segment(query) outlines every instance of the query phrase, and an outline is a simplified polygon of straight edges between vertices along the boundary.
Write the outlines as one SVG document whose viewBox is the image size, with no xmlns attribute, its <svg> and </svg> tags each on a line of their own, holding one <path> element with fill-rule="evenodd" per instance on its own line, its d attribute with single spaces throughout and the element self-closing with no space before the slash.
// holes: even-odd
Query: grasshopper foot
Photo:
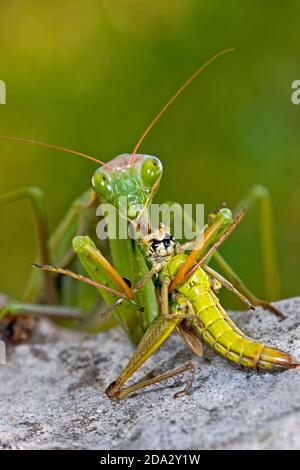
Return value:
<svg viewBox="0 0 300 470">
<path fill-rule="evenodd" d="M 186 370 L 190 370 L 191 372 L 191 376 L 189 380 L 187 382 L 185 386 L 182 390 L 180 390 L 173 395 L 173 399 L 176 399 L 182 396 L 186 396 L 190 395 L 190 392 L 194 381 L 196 369 L 195 363 L 189 362 L 186 366 Z"/>
</svg>

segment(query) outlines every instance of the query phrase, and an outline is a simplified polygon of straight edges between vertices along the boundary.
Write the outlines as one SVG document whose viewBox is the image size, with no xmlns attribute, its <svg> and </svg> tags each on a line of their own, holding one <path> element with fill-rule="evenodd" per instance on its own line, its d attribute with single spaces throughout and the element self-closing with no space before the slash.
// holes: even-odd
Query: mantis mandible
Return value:
<svg viewBox="0 0 300 470">
<path fill-rule="evenodd" d="M 214 60 L 231 49 L 216 54 L 189 78 L 155 117 L 140 138 L 131 154 L 117 157 L 108 163 L 103 163 L 93 157 L 64 148 L 25 139 L 2 137 L 7 140 L 15 140 L 44 146 L 85 157 L 102 165 L 94 174 L 92 181 L 93 190 L 87 192 L 76 200 L 54 234 L 49 238 L 44 198 L 43 194 L 35 188 L 29 188 L 13 192 L 0 197 L 0 205 L 26 198 L 31 202 L 35 214 L 40 256 L 39 263 L 44 266 L 43 279 L 46 305 L 38 304 L 42 282 L 38 272 L 34 272 L 21 302 L 11 301 L 1 308 L 0 317 L 8 315 L 15 316 L 26 313 L 49 316 L 66 321 L 72 320 L 74 325 L 86 325 L 90 317 L 77 306 L 61 305 L 63 298 L 57 291 L 49 271 L 68 275 L 92 285 L 96 286 L 107 304 L 114 307 L 114 315 L 134 343 L 138 343 L 145 334 L 149 335 L 154 324 L 161 315 L 160 311 L 164 309 L 163 322 L 167 322 L 169 334 L 175 327 L 195 351 L 201 351 L 199 339 L 186 324 L 192 321 L 199 327 L 199 322 L 195 317 L 196 313 L 190 313 L 183 317 L 178 311 L 175 318 L 173 310 L 169 315 L 173 316 L 172 322 L 165 319 L 167 314 L 166 287 L 159 294 L 157 302 L 157 290 L 149 277 L 148 261 L 149 253 L 139 249 L 140 243 L 129 240 L 110 240 L 110 245 L 114 267 L 106 260 L 91 240 L 84 235 L 91 231 L 95 208 L 99 201 L 107 201 L 116 206 L 120 196 L 125 195 L 128 199 L 128 213 L 133 221 L 138 217 L 137 207 L 147 207 L 151 202 L 159 185 L 162 174 L 162 166 L 160 160 L 155 157 L 137 153 L 140 146 L 156 122 L 185 88 Z M 239 206 L 249 208 L 257 202 L 261 210 L 263 251 L 265 270 L 267 277 L 267 295 L 271 298 L 278 297 L 278 288 L 276 262 L 273 238 L 273 227 L 270 197 L 266 189 L 256 186 Z M 203 271 L 204 275 L 216 280 L 224 280 L 223 284 L 239 295 L 248 305 L 255 306 L 259 305 L 282 318 L 282 314 L 272 304 L 258 298 L 249 291 L 238 276 L 216 250 L 212 249 L 211 255 L 228 280 L 215 273 Z M 177 274 L 173 271 L 168 288 L 177 293 L 174 285 L 185 285 L 188 275 L 196 275 L 202 268 L 195 263 L 195 256 L 202 261 L 197 249 L 192 258 L 188 257 L 186 273 L 180 268 Z M 75 274 L 69 269 L 74 263 L 74 252 L 77 253 L 89 277 Z M 95 300 L 88 314 L 93 318 L 98 318 L 99 307 Z M 123 384 L 118 384 L 119 389 L 115 394 L 110 390 L 109 394 L 113 397 L 118 397 L 119 390 Z M 131 285 L 140 287 L 133 290 L 125 280 L 130 280 Z M 157 271 L 156 276 L 166 276 Z M 59 268 L 50 268 L 51 263 Z M 74 251 L 70 248 L 72 239 Z M 142 283 L 141 278 L 150 281 Z M 288 363 L 294 366 L 292 358 Z M 218 244 L 217 238 L 212 245 Z M 148 348 L 148 357 L 151 352 Z"/>
</svg>

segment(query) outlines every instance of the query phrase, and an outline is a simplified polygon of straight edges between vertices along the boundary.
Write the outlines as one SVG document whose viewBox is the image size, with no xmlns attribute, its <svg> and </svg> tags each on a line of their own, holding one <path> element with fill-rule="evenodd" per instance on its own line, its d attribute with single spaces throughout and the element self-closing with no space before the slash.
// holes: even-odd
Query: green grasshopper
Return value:
<svg viewBox="0 0 300 470">
<path fill-rule="evenodd" d="M 177 97 L 206 66 L 227 50 L 216 54 L 187 81 L 181 87 L 162 109 L 147 128 L 130 155 L 122 155 L 105 164 L 94 158 L 68 149 L 23 139 L 5 138 L 46 146 L 85 157 L 98 162 L 102 166 L 93 174 L 92 189 L 76 200 L 54 234 L 49 239 L 44 197 L 39 190 L 30 188 L 14 192 L 0 197 L 0 204 L 8 203 L 24 198 L 29 199 L 35 212 L 40 255 L 40 263 L 44 268 L 43 279 L 46 305 L 38 303 L 42 287 L 39 272 L 34 272 L 21 303 L 12 301 L 1 308 L 0 317 L 15 316 L 26 313 L 45 315 L 64 320 L 70 319 L 82 328 L 89 327 L 90 321 L 98 318 L 99 307 L 90 289 L 86 298 L 92 297 L 92 306 L 87 314 L 77 306 L 58 304 L 64 300 L 56 288 L 50 271 L 83 281 L 80 285 L 90 284 L 96 287 L 104 300 L 114 311 L 114 315 L 134 343 L 139 345 L 133 357 L 119 378 L 106 392 L 112 398 L 119 398 L 146 385 L 171 376 L 193 366 L 189 365 L 158 377 L 124 389 L 123 385 L 134 372 L 160 345 L 175 328 L 193 351 L 200 355 L 202 350 L 199 334 L 209 343 L 209 326 L 203 322 L 201 307 L 196 307 L 183 291 L 194 277 L 199 290 L 203 284 L 203 294 L 210 296 L 214 302 L 210 308 L 219 314 L 234 333 L 244 338 L 228 318 L 218 302 L 212 287 L 207 288 L 212 280 L 216 290 L 221 283 L 237 294 L 249 306 L 261 306 L 279 316 L 283 315 L 268 302 L 259 299 L 247 289 L 241 280 L 216 250 L 219 245 L 235 226 L 239 217 L 232 220 L 229 210 L 220 210 L 204 234 L 204 244 L 199 247 L 195 241 L 195 248 L 188 257 L 184 251 L 185 247 L 171 240 L 169 231 L 161 227 L 159 234 L 152 232 L 138 242 L 131 240 L 109 240 L 114 267 L 108 262 L 87 234 L 91 233 L 94 222 L 94 211 L 100 199 L 117 207 L 120 196 L 127 196 L 127 213 L 132 221 L 139 217 L 138 207 L 148 208 L 160 183 L 162 172 L 161 162 L 155 157 L 136 153 L 141 144 L 155 123 Z M 258 201 L 261 209 L 263 231 L 262 231 L 267 278 L 268 296 L 277 297 L 277 274 L 274 250 L 271 205 L 268 192 L 263 188 L 254 188 L 241 205 L 248 208 Z M 240 348 L 240 366 L 266 368 L 296 367 L 296 362 L 289 356 L 274 349 L 265 349 L 260 356 L 242 354 Z M 162 249 L 160 242 L 168 238 L 173 251 L 167 254 L 159 267 L 149 247 L 153 242 Z M 77 254 L 89 277 L 76 274 L 70 269 L 75 265 L 74 251 Z M 211 255 L 228 280 L 208 268 L 207 263 Z M 216 342 L 213 346 L 226 357 L 232 360 L 234 351 L 221 349 L 220 343 Z M 103 329 L 103 321 L 95 327 Z M 155 286 L 152 280 L 152 276 L 156 277 Z M 73 239 L 73 251 L 70 247 Z M 50 263 L 58 267 L 52 268 Z"/>
</svg>

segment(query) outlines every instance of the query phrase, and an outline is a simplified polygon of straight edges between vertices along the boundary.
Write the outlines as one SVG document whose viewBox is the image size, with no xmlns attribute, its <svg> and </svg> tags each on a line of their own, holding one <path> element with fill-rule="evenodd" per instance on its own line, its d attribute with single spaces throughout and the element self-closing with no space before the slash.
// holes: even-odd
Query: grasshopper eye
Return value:
<svg viewBox="0 0 300 470">
<path fill-rule="evenodd" d="M 162 174 L 162 165 L 160 161 L 160 160 L 155 157 L 147 157 L 142 166 L 141 171 L 142 180 L 146 186 L 151 187 L 159 180 Z"/>
<path fill-rule="evenodd" d="M 111 181 L 111 179 L 107 174 L 103 173 L 102 169 L 97 169 L 99 170 L 96 170 L 92 178 L 92 186 L 95 192 L 102 198 L 106 200 L 108 200 L 112 195 L 113 191 Z"/>
</svg>

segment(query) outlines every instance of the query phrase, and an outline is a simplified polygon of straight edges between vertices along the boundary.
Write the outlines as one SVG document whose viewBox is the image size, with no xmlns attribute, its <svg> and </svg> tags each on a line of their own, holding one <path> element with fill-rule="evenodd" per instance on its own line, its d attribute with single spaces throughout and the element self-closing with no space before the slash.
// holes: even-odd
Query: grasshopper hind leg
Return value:
<svg viewBox="0 0 300 470">
<path fill-rule="evenodd" d="M 175 394 L 173 398 L 177 398 L 183 395 L 188 395 L 193 383 L 195 372 L 195 365 L 191 362 L 172 370 L 150 378 L 143 379 L 129 386 L 124 386 L 131 377 L 144 363 L 162 344 L 175 329 L 192 352 L 199 356 L 202 356 L 202 346 L 201 342 L 191 330 L 187 322 L 190 318 L 190 314 L 184 297 L 180 295 L 176 295 L 176 300 L 172 305 L 170 313 L 163 312 L 152 323 L 145 333 L 133 355 L 117 379 L 106 388 L 106 393 L 111 399 L 115 400 L 123 398 L 128 395 L 146 387 L 153 385 L 183 373 L 187 371 L 191 371 L 191 376 L 188 380 L 184 388 Z M 164 302 L 162 302 L 162 311 L 169 306 Z M 166 293 L 166 300 L 168 297 L 168 290 L 163 289 L 162 294 Z M 168 282 L 165 286 L 168 287 Z"/>
</svg>

